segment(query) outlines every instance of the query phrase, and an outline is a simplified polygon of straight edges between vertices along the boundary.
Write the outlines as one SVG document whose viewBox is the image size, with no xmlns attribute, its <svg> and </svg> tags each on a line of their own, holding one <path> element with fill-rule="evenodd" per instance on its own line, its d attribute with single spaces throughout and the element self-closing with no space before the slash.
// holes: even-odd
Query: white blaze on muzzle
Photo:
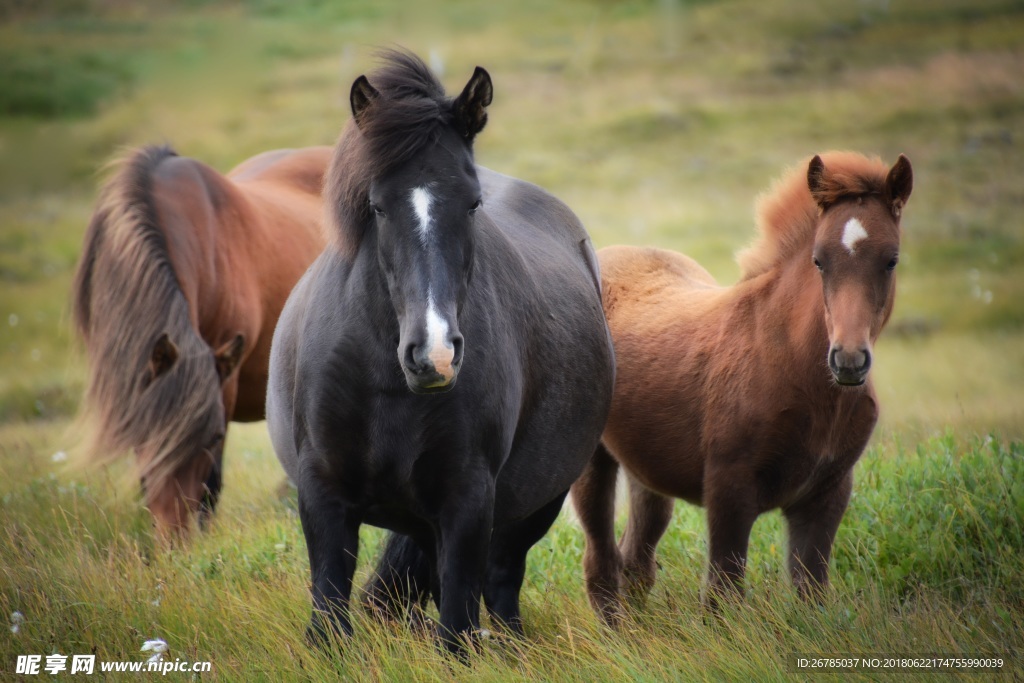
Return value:
<svg viewBox="0 0 1024 683">
<path fill-rule="evenodd" d="M 428 297 L 428 304 L 426 314 L 426 324 L 428 357 L 432 363 L 436 372 L 444 378 L 446 384 L 454 378 L 454 369 L 453 365 L 455 354 L 454 345 L 448 340 L 450 328 L 447 322 L 438 312 L 435 307 L 431 293 Z"/>
</svg>

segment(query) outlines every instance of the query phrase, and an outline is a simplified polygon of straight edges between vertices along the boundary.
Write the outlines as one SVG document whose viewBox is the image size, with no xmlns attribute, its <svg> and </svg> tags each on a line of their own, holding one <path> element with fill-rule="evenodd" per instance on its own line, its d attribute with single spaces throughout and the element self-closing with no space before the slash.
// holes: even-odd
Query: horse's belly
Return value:
<svg viewBox="0 0 1024 683">
<path fill-rule="evenodd" d="M 608 450 L 633 478 L 647 488 L 663 495 L 682 499 L 697 505 L 703 504 L 704 459 L 699 452 L 680 447 L 679 443 L 663 443 L 663 435 L 647 432 L 647 438 L 639 437 L 637 432 L 619 435 L 613 430 L 606 430 L 602 440 Z"/>
</svg>

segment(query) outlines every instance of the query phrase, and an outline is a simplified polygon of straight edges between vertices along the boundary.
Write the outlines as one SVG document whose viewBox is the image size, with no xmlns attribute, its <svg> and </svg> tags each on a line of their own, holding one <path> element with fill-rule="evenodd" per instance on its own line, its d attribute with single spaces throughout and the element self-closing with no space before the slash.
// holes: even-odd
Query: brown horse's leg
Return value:
<svg viewBox="0 0 1024 683">
<path fill-rule="evenodd" d="M 656 578 L 656 546 L 670 524 L 675 499 L 653 492 L 631 477 L 628 479 L 630 495 L 630 510 L 628 524 L 620 546 L 624 561 L 624 574 L 626 589 L 634 599 L 643 600 L 654 585 Z"/>
<path fill-rule="evenodd" d="M 718 477 L 708 482 L 705 487 L 709 540 L 709 569 L 705 604 L 714 609 L 719 598 L 727 594 L 741 594 L 750 532 L 758 514 L 756 507 L 756 490 L 751 486 L 743 485 L 742 474 L 735 476 L 731 473 L 718 472 Z"/>
<path fill-rule="evenodd" d="M 615 490 L 619 465 L 602 444 L 599 444 L 592 458 L 579 478 L 571 488 L 572 500 L 586 538 L 586 547 L 584 559 L 584 573 L 588 595 L 591 605 L 605 623 L 614 627 L 621 618 L 620 589 L 623 562 L 614 536 L 615 500 Z"/>
<path fill-rule="evenodd" d="M 787 521 L 790 548 L 789 565 L 791 577 L 801 597 L 807 598 L 827 587 L 830 554 L 836 532 L 847 507 L 852 489 L 852 469 L 836 485 L 818 492 L 783 510 Z"/>
</svg>

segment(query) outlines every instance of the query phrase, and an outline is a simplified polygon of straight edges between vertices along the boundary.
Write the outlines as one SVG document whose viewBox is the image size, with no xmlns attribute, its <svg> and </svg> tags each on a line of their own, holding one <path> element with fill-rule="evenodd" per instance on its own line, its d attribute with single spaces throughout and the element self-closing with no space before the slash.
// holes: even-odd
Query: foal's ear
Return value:
<svg viewBox="0 0 1024 683">
<path fill-rule="evenodd" d="M 235 338 L 215 351 L 214 356 L 218 375 L 222 383 L 229 377 L 238 365 L 241 359 L 244 346 L 244 336 L 238 333 Z"/>
<path fill-rule="evenodd" d="M 145 381 L 147 385 L 151 382 L 171 369 L 178 358 L 178 349 L 170 339 L 168 334 L 165 331 L 156 341 L 151 352 L 148 367 L 148 374 Z"/>
<path fill-rule="evenodd" d="M 484 127 L 487 121 L 486 107 L 490 105 L 493 97 L 493 86 L 488 72 L 481 67 L 477 66 L 473 75 L 462 92 L 456 99 L 453 104 L 456 125 L 463 136 L 467 141 L 471 141 Z"/>
<path fill-rule="evenodd" d="M 809 164 L 807 174 L 807 180 L 809 189 L 814 200 L 821 210 L 826 209 L 829 204 L 826 181 L 826 169 L 824 163 L 819 155 L 815 155 Z"/>
<path fill-rule="evenodd" d="M 912 190 L 913 184 L 913 174 L 911 164 L 906 156 L 900 154 L 899 158 L 890 170 L 886 179 L 886 188 L 889 204 L 894 217 L 899 218 Z"/>
<path fill-rule="evenodd" d="M 353 83 L 350 94 L 350 104 L 353 116 L 357 126 L 361 127 L 361 117 L 366 108 L 378 98 L 380 94 L 369 82 L 365 75 L 361 75 Z"/>
</svg>

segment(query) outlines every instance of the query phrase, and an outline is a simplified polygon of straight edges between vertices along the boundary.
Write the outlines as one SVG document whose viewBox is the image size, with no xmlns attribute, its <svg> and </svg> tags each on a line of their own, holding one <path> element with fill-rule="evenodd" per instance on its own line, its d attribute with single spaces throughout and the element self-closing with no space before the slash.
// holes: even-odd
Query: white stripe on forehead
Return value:
<svg viewBox="0 0 1024 683">
<path fill-rule="evenodd" d="M 423 187 L 412 189 L 411 196 L 411 202 L 416 215 L 418 219 L 418 228 L 422 242 L 426 243 L 431 226 L 431 221 L 430 210 L 433 198 L 429 191 Z"/>
<path fill-rule="evenodd" d="M 856 246 L 860 241 L 868 237 L 868 234 L 861 222 L 856 218 L 850 218 L 845 225 L 841 241 L 850 253 L 854 255 Z"/>
</svg>

